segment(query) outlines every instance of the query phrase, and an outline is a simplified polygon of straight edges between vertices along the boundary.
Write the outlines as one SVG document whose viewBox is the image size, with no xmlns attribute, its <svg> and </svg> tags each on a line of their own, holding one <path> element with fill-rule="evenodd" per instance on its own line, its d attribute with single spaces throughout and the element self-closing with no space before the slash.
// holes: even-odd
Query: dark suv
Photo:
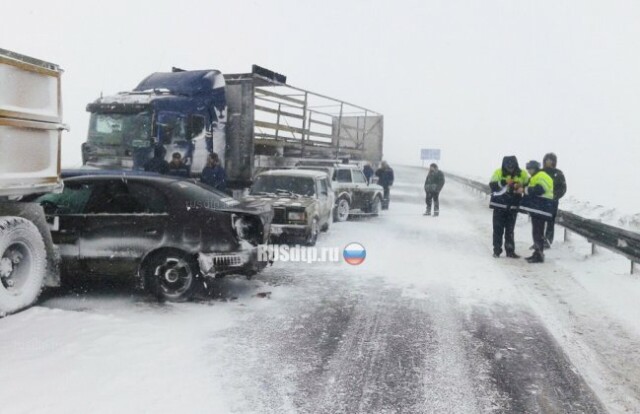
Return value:
<svg viewBox="0 0 640 414">
<path fill-rule="evenodd" d="M 101 173 L 97 175 L 83 175 L 64 179 L 64 191 L 59 194 L 45 194 L 36 199 L 43 207 L 51 228 L 52 237 L 61 254 L 63 274 L 68 273 L 111 276 L 130 275 L 137 278 L 139 287 L 145 287 L 163 299 L 180 301 L 188 299 L 194 291 L 198 276 L 219 277 L 229 274 L 241 274 L 250 277 L 265 267 L 266 262 L 257 261 L 257 246 L 267 242 L 271 217 L 270 206 L 261 202 L 241 203 L 202 184 L 170 177 L 132 173 Z"/>
</svg>

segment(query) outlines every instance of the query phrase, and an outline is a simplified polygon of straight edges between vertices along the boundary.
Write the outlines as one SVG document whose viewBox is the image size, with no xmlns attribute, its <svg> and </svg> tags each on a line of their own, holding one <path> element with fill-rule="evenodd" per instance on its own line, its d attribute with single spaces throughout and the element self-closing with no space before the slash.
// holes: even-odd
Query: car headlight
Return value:
<svg viewBox="0 0 640 414">
<path fill-rule="evenodd" d="M 247 235 L 248 225 L 247 221 L 242 217 L 236 214 L 232 214 L 232 225 L 239 239 L 243 240 L 247 239 Z"/>
<path fill-rule="evenodd" d="M 305 221 L 306 219 L 306 213 L 302 211 L 298 212 L 294 211 L 290 211 L 287 216 L 288 220 L 295 221 Z"/>
</svg>

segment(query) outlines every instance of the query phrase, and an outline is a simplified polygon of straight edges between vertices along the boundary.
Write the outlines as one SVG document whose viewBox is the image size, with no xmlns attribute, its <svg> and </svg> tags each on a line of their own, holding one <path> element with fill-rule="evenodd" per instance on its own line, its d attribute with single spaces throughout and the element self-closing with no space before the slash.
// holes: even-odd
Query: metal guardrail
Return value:
<svg viewBox="0 0 640 414">
<path fill-rule="evenodd" d="M 562 226 L 567 230 L 586 238 L 592 245 L 592 252 L 595 253 L 595 246 L 600 246 L 607 249 L 624 256 L 631 261 L 631 274 L 637 272 L 636 264 L 640 263 L 640 233 L 638 233 L 602 223 L 595 220 L 585 218 L 567 211 L 559 210 L 556 223 Z M 483 183 L 450 173 L 444 173 L 447 177 L 473 189 L 485 194 L 490 194 L 491 191 L 488 185 Z"/>
</svg>

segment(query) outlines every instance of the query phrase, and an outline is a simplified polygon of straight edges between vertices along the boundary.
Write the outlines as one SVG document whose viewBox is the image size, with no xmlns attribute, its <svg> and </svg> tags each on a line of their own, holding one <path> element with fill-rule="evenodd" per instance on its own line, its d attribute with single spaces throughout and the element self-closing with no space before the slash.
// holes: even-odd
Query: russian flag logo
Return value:
<svg viewBox="0 0 640 414">
<path fill-rule="evenodd" d="M 366 255 L 366 250 L 362 244 L 353 242 L 349 244 L 345 247 L 343 252 L 343 256 L 346 262 L 351 265 L 359 265 L 365 261 Z"/>
</svg>

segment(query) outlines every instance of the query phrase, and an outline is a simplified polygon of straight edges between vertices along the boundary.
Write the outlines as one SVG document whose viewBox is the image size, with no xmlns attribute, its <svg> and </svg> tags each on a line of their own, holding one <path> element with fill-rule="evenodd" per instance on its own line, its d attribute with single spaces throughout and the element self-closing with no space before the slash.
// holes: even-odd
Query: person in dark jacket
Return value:
<svg viewBox="0 0 640 414">
<path fill-rule="evenodd" d="M 386 161 L 382 161 L 381 166 L 375 173 L 378 178 L 378 185 L 383 186 L 383 198 L 382 209 L 386 211 L 389 207 L 390 201 L 390 188 L 393 184 L 394 180 L 394 174 L 393 170 Z"/>
<path fill-rule="evenodd" d="M 567 188 L 566 179 L 562 171 L 557 168 L 557 156 L 553 153 L 547 153 L 543 159 L 543 170 L 552 178 L 554 186 L 554 191 L 555 211 L 553 220 L 546 222 L 545 241 L 545 248 L 550 248 L 554 240 L 555 221 L 559 204 L 559 200 L 566 194 Z"/>
<path fill-rule="evenodd" d="M 439 169 L 437 163 L 432 163 L 425 181 L 424 188 L 426 195 L 426 210 L 425 215 L 431 215 L 432 203 L 434 207 L 434 217 L 439 216 L 439 195 L 445 183 L 445 178 L 443 173 Z"/>
<path fill-rule="evenodd" d="M 169 163 L 165 160 L 166 150 L 162 144 L 156 144 L 154 148 L 154 156 L 149 160 L 145 163 L 143 167 L 145 172 L 153 172 L 161 174 L 167 174 L 169 171 Z"/>
<path fill-rule="evenodd" d="M 493 210 L 493 255 L 496 259 L 501 256 L 504 236 L 504 247 L 508 258 L 517 258 L 521 257 L 515 251 L 515 246 L 514 231 L 518 213 L 518 207 L 522 196 L 516 192 L 528 184 L 529 177 L 527 172 L 520 169 L 516 156 L 504 156 L 502 163 L 502 167 L 496 170 L 491 178 L 489 185 L 492 192 L 490 206 Z"/>
<path fill-rule="evenodd" d="M 373 169 L 369 163 L 367 163 L 363 168 L 363 173 L 365 176 L 368 186 L 371 182 L 371 178 L 372 178 L 374 174 L 374 170 Z"/>
<path fill-rule="evenodd" d="M 186 164 L 183 162 L 181 154 L 178 152 L 172 153 L 172 159 L 169 165 L 169 175 L 181 177 L 185 177 L 185 178 L 189 176 L 189 170 Z"/>
<path fill-rule="evenodd" d="M 216 153 L 210 153 L 207 159 L 207 164 L 203 170 L 201 176 L 201 182 L 210 186 L 225 193 L 227 189 L 226 184 L 227 179 L 226 172 L 221 165 L 219 157 Z"/>
</svg>

